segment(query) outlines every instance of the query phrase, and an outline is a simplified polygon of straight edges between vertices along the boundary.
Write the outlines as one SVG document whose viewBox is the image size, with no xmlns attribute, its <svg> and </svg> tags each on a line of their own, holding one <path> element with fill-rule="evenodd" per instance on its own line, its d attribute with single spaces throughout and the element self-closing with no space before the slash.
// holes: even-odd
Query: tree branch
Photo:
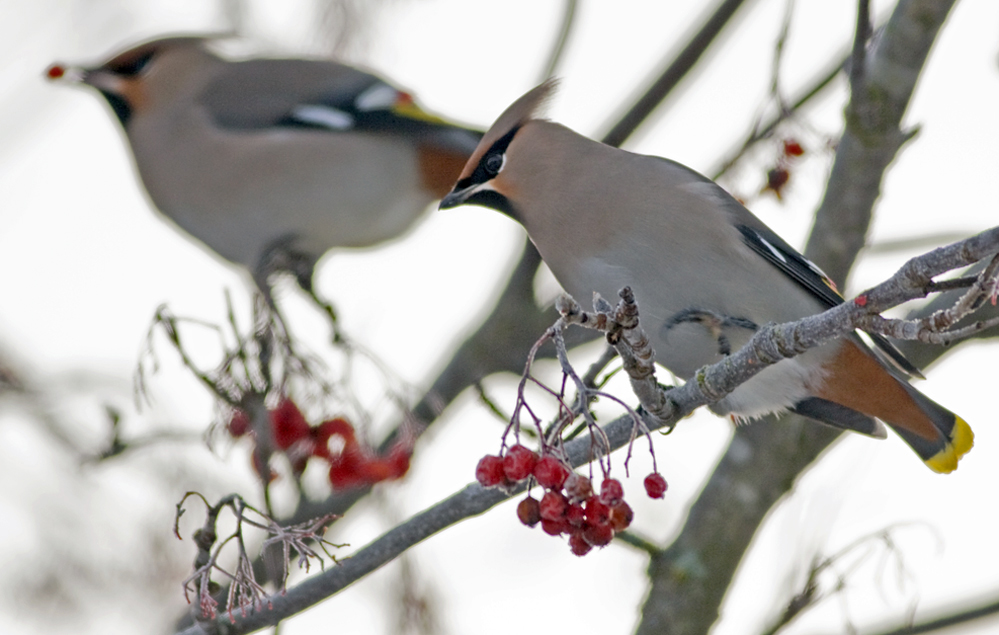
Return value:
<svg viewBox="0 0 999 635">
<path fill-rule="evenodd" d="M 878 635 L 920 635 L 934 632 L 957 625 L 973 621 L 991 615 L 999 614 L 999 600 L 993 600 L 985 604 L 962 610 L 947 616 L 900 627 L 887 631 L 883 631 Z"/>
<path fill-rule="evenodd" d="M 647 422 L 652 429 L 672 424 L 698 407 L 716 401 L 770 364 L 850 332 L 864 317 L 926 294 L 926 282 L 941 273 L 999 253 L 999 231 L 998 227 L 964 241 L 911 260 L 889 280 L 864 294 L 865 303 L 848 302 L 820 314 L 791 323 L 760 329 L 746 346 L 734 355 L 699 372 L 697 378 L 667 392 L 669 402 L 674 406 L 673 417 Z M 414 545 L 461 520 L 480 514 L 527 487 L 525 481 L 508 492 L 472 484 L 386 533 L 336 566 L 301 583 L 283 595 L 271 598 L 272 609 L 246 613 L 234 612 L 235 623 L 227 616 L 199 623 L 183 631 L 183 635 L 239 635 L 275 624 L 329 597 L 388 562 Z M 613 450 L 631 442 L 634 423 L 630 416 L 624 416 L 603 427 L 603 436 Z M 574 467 L 592 459 L 593 440 L 588 436 L 565 443 L 566 456 Z M 696 560 L 673 564 L 669 573 L 676 578 L 696 578 L 700 567 L 690 565 L 700 561 Z M 718 525 L 745 528 L 741 523 L 716 520 Z M 716 508 L 713 514 L 729 517 L 733 510 Z M 783 446 L 792 457 L 796 452 L 794 444 Z M 785 491 L 778 486 L 773 492 L 777 497 Z M 653 566 L 665 560 L 653 557 Z"/>
<path fill-rule="evenodd" d="M 649 563 L 651 586 L 637 631 L 640 635 L 667 632 L 676 635 L 705 633 L 717 619 L 720 604 L 752 539 L 767 513 L 792 487 L 797 477 L 842 433 L 794 416 L 782 418 L 778 424 L 773 416 L 736 429 L 730 445 L 692 508 L 683 530 L 671 546 Z M 950 9 L 953 1 L 901 0 L 884 28 L 879 45 L 868 58 L 863 86 L 877 108 L 858 116 L 852 103 L 847 109 L 847 129 L 838 147 L 833 171 L 805 253 L 842 285 L 864 241 L 885 170 L 907 136 L 897 129 L 931 46 Z"/>
<path fill-rule="evenodd" d="M 915 134 L 914 130 L 902 131 L 900 124 L 932 45 L 955 0 L 900 0 L 872 52 L 865 56 L 855 46 L 853 57 L 855 67 L 851 69 L 852 99 L 845 112 L 846 129 L 840 141 L 824 198 L 818 210 L 805 252 L 839 284 L 843 284 L 866 238 L 875 203 L 879 195 L 884 174 L 900 148 Z M 856 60 L 863 57 L 864 68 L 857 67 Z"/>
<path fill-rule="evenodd" d="M 601 140 L 605 144 L 617 147 L 623 144 L 660 104 L 701 58 L 745 0 L 724 0 L 713 12 L 698 32 L 641 97 Z"/>
<path fill-rule="evenodd" d="M 555 75 L 555 73 L 562 58 L 568 38 L 570 34 L 575 21 L 578 0 L 565 0 L 562 19 L 560 23 L 558 35 L 544 67 L 544 70 L 540 78 L 539 83 Z"/>
</svg>

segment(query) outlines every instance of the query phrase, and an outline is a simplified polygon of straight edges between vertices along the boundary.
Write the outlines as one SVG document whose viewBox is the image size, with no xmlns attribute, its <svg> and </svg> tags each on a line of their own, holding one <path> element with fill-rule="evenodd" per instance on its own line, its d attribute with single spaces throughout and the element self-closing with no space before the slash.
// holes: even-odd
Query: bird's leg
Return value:
<svg viewBox="0 0 999 635">
<path fill-rule="evenodd" d="M 311 267 L 306 275 L 300 275 L 296 272 L 296 279 L 300 287 L 312 300 L 328 317 L 331 323 L 332 332 L 332 338 L 334 343 L 342 342 L 343 338 L 338 328 L 337 316 L 335 308 L 329 302 L 324 299 L 319 297 L 314 288 L 312 281 L 312 276 L 313 268 Z"/>
<path fill-rule="evenodd" d="M 688 308 L 680 311 L 669 318 L 663 325 L 663 330 L 668 330 L 682 323 L 696 323 L 705 327 L 718 344 L 718 351 L 720 355 L 727 356 L 731 354 L 731 343 L 722 330 L 727 327 L 736 327 L 748 329 L 754 331 L 758 329 L 758 325 L 745 318 L 723 315 L 704 309 Z"/>
<path fill-rule="evenodd" d="M 313 278 L 317 259 L 311 255 L 293 248 L 294 236 L 284 236 L 271 243 L 262 255 L 254 277 L 275 313 L 279 315 L 271 292 L 270 277 L 273 273 L 286 272 L 291 273 L 299 286 L 317 306 L 330 319 L 334 344 L 342 342 L 343 338 L 338 327 L 337 314 L 332 304 L 318 296 L 313 285 Z"/>
</svg>

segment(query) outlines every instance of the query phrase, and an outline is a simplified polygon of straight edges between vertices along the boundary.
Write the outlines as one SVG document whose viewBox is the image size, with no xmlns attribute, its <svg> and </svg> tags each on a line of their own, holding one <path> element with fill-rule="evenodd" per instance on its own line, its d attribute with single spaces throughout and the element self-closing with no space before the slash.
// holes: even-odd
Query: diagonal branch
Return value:
<svg viewBox="0 0 999 635">
<path fill-rule="evenodd" d="M 701 58 L 744 2 L 746 0 L 724 0 L 711 14 L 700 29 L 641 97 L 601 140 L 605 144 L 617 147 L 623 144 L 652 113 Z"/>
<path fill-rule="evenodd" d="M 697 379 L 667 392 L 668 399 L 674 407 L 673 416 L 649 423 L 650 429 L 670 425 L 699 407 L 713 402 L 772 363 L 850 332 L 866 316 L 914 298 L 926 296 L 927 281 L 941 273 L 999 253 L 999 231 L 999 226 L 972 238 L 909 261 L 894 277 L 864 294 L 865 303 L 851 302 L 796 322 L 760 329 L 745 347 L 729 358 L 702 370 Z M 238 635 L 273 625 L 333 595 L 425 539 L 462 520 L 482 513 L 525 488 L 526 482 L 508 492 L 472 484 L 389 531 L 333 568 L 306 580 L 283 595 L 271 598 L 273 609 L 250 612 L 244 617 L 237 614 L 233 623 L 224 615 L 211 622 L 199 623 L 183 631 L 182 635 L 205 635 L 219 633 Z M 612 450 L 619 448 L 631 441 L 634 423 L 629 415 L 609 423 L 601 432 Z M 577 466 L 591 460 L 592 441 L 588 436 L 565 443 L 565 451 L 571 464 Z"/>
</svg>

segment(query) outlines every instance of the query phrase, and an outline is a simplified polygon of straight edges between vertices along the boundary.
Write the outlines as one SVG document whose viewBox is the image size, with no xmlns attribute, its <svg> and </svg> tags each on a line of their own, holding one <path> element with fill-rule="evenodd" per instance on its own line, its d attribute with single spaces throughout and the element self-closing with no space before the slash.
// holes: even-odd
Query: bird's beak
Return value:
<svg viewBox="0 0 999 635">
<path fill-rule="evenodd" d="M 462 182 L 468 179 L 461 179 L 454 187 L 450 194 L 441 199 L 441 203 L 437 209 L 448 209 L 452 207 L 457 207 L 463 203 L 465 203 L 477 193 L 482 192 L 495 191 L 492 180 L 484 183 L 475 183 L 461 187 Z"/>
<path fill-rule="evenodd" d="M 45 70 L 44 75 L 49 81 L 57 81 L 78 84 L 86 81 L 87 70 L 81 67 L 68 65 L 57 62 L 51 65 Z"/>
<path fill-rule="evenodd" d="M 442 199 L 439 205 L 439 209 L 447 209 L 456 207 L 462 204 L 481 187 L 481 183 L 461 188 L 456 185 L 454 189 Z"/>
</svg>

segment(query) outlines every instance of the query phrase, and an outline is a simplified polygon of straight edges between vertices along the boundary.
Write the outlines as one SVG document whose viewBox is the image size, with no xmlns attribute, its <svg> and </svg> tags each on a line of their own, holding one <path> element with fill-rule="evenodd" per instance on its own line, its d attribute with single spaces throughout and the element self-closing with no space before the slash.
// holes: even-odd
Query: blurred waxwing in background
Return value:
<svg viewBox="0 0 999 635">
<path fill-rule="evenodd" d="M 719 186 L 693 170 L 666 159 L 635 154 L 593 141 L 563 126 L 537 117 L 536 112 L 554 88 L 548 81 L 510 105 L 483 138 L 441 208 L 473 203 L 499 210 L 520 222 L 565 290 L 580 300 L 596 292 L 611 298 L 624 286 L 632 286 L 658 361 L 683 380 L 745 344 L 760 325 L 798 320 L 843 302 L 830 280 Z M 789 410 L 832 425 L 884 438 L 886 422 L 936 472 L 950 473 L 973 444 L 973 433 L 966 423 L 910 386 L 900 373 L 854 335 L 827 344 L 763 370 L 712 407 L 716 413 L 748 418 Z M 886 339 L 873 337 L 881 355 L 912 374 L 919 374 Z"/>
<path fill-rule="evenodd" d="M 421 110 L 409 94 L 372 75 L 332 61 L 289 59 L 224 60 L 209 50 L 210 38 L 172 37 L 141 44 L 91 69 L 53 64 L 47 76 L 92 86 L 104 96 L 125 131 L 140 178 L 154 205 L 181 228 L 222 257 L 249 269 L 261 290 L 270 298 L 269 275 L 277 271 L 290 271 L 313 298 L 312 280 L 316 260 L 333 247 L 367 247 L 402 235 L 433 202 L 447 193 L 483 134 L 448 122 Z"/>
</svg>

